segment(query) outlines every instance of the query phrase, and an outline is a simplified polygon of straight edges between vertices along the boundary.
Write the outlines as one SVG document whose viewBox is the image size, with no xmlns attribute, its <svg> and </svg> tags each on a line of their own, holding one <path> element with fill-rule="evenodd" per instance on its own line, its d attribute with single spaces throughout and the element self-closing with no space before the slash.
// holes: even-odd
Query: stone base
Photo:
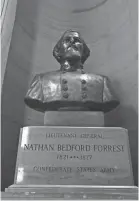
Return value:
<svg viewBox="0 0 139 201">
<path fill-rule="evenodd" d="M 80 127 L 41 126 L 37 127 L 24 127 L 21 131 L 17 159 L 14 184 L 23 185 L 75 185 L 79 185 L 122 186 L 133 186 L 133 178 L 128 139 L 128 134 L 127 130 L 122 128 Z"/>
<path fill-rule="evenodd" d="M 103 127 L 104 125 L 104 114 L 103 112 L 99 112 L 81 111 L 46 111 L 44 117 L 44 125 L 51 126 L 77 126 L 81 127 L 85 126 L 98 127 Z"/>
<path fill-rule="evenodd" d="M 137 196 L 138 188 L 133 185 L 132 165 L 130 159 L 130 153 L 128 139 L 128 133 L 126 129 L 120 128 L 84 127 L 66 127 L 43 126 L 37 127 L 25 127 L 21 129 L 16 167 L 14 184 L 5 190 L 6 192 L 2 194 L 3 200 L 9 199 L 18 200 L 29 200 L 64 199 L 124 199 L 137 200 Z"/>
<path fill-rule="evenodd" d="M 6 193 L 2 193 L 2 196 L 3 200 L 9 199 L 18 200 L 23 200 L 21 199 L 30 200 L 37 200 L 56 199 L 60 200 L 79 199 L 92 199 L 105 200 L 109 199 L 114 200 L 118 199 L 133 200 L 137 200 L 138 198 L 138 188 L 134 186 L 133 187 L 129 186 L 125 187 L 126 186 L 118 186 L 120 187 L 114 186 L 81 186 L 74 186 L 70 185 L 66 186 L 59 185 L 55 186 L 47 185 L 19 185 L 13 185 L 6 189 Z"/>
</svg>

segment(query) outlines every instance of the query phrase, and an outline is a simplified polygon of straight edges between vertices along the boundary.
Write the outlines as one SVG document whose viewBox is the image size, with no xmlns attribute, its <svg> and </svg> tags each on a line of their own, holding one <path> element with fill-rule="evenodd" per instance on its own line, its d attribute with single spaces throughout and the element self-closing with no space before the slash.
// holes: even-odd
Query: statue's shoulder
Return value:
<svg viewBox="0 0 139 201">
<path fill-rule="evenodd" d="M 44 80 L 51 79 L 55 77 L 58 77 L 60 75 L 60 71 L 58 70 L 56 71 L 52 71 L 38 74 L 37 73 L 35 77 L 37 77 L 35 78 L 42 80 L 40 81 Z"/>
<path fill-rule="evenodd" d="M 105 76 L 104 75 L 96 74 L 88 74 L 94 81 L 94 79 L 97 80 L 95 79 L 103 81 L 105 78 Z"/>
</svg>

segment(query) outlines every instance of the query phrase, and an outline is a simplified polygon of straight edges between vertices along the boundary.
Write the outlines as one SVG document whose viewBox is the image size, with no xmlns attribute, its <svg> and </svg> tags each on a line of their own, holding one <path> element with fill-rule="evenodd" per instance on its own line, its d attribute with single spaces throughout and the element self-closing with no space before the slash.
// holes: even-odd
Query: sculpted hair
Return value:
<svg viewBox="0 0 139 201">
<path fill-rule="evenodd" d="M 84 63 L 89 56 L 90 55 L 90 51 L 88 47 L 85 42 L 81 36 L 79 32 L 72 30 L 67 30 L 62 36 L 55 46 L 53 50 L 53 55 L 60 64 L 62 60 L 61 48 L 61 44 L 63 39 L 65 35 L 65 34 L 75 32 L 79 34 L 79 37 L 81 41 L 83 44 L 83 52 L 81 60 L 82 64 L 84 64 Z"/>
</svg>

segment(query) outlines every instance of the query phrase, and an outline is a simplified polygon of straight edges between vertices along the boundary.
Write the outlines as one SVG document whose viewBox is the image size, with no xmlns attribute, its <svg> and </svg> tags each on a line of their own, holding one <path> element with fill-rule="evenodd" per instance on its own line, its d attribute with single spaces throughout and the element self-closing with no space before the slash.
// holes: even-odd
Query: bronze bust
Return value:
<svg viewBox="0 0 139 201">
<path fill-rule="evenodd" d="M 53 55 L 60 64 L 61 66 L 60 70 L 38 74 L 34 78 L 26 95 L 25 99 L 25 103 L 31 108 L 38 111 L 44 112 L 53 110 L 80 110 L 99 111 L 106 112 L 110 111 L 118 106 L 119 102 L 116 98 L 111 88 L 109 79 L 105 76 L 97 75 L 84 72 L 83 65 L 86 60 L 90 54 L 90 51 L 80 34 L 76 31 L 68 30 L 63 35 L 54 48 Z"/>
</svg>

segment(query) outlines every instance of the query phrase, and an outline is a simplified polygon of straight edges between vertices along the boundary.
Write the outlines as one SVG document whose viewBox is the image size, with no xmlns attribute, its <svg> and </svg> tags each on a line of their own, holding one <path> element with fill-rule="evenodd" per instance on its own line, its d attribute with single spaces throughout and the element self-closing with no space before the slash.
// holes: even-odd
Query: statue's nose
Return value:
<svg viewBox="0 0 139 201">
<path fill-rule="evenodd" d="M 74 41 L 74 38 L 72 36 L 71 38 L 71 43 L 75 42 Z"/>
</svg>

